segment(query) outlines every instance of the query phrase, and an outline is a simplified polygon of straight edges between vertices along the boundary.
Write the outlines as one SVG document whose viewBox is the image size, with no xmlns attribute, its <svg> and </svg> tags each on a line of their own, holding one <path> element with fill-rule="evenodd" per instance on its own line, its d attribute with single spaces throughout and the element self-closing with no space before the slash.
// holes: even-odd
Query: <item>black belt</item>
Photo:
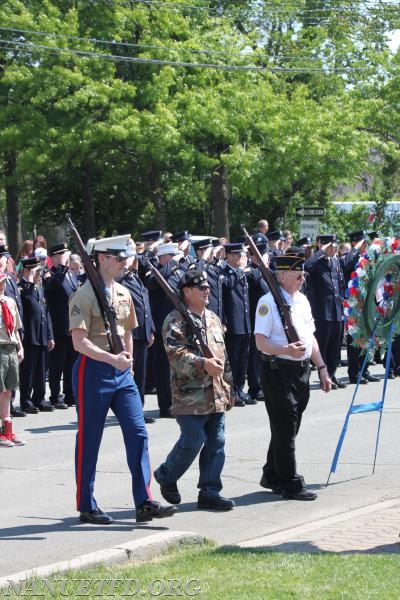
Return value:
<svg viewBox="0 0 400 600">
<path fill-rule="evenodd" d="M 269 364 L 274 363 L 274 364 L 291 366 L 292 367 L 306 367 L 310 365 L 310 360 L 309 358 L 301 360 L 293 360 L 281 358 L 273 355 L 273 356 L 261 354 L 261 360 Z"/>
</svg>

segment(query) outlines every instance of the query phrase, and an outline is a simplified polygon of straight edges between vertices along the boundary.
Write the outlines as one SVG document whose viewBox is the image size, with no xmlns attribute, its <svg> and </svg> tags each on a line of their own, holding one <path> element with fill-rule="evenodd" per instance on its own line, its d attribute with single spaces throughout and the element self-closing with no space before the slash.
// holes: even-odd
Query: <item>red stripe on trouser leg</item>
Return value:
<svg viewBox="0 0 400 600">
<path fill-rule="evenodd" d="M 78 423 L 77 444 L 78 448 L 76 466 L 76 483 L 77 487 L 76 494 L 77 509 L 79 510 L 81 497 L 82 469 L 83 457 L 83 428 L 84 406 L 83 397 L 84 377 L 84 373 L 86 362 L 86 356 L 82 356 L 78 372 L 78 396 L 77 400 L 78 406 Z"/>
</svg>

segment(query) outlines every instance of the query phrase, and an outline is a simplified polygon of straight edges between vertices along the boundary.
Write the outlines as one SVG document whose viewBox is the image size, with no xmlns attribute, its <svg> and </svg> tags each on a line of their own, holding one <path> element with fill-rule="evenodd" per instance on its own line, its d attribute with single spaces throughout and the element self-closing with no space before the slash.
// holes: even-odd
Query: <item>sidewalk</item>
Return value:
<svg viewBox="0 0 400 600">
<path fill-rule="evenodd" d="M 355 553 L 366 553 L 370 554 L 387 553 L 400 553 L 400 498 L 375 504 L 295 527 L 269 535 L 239 543 L 238 546 L 242 548 L 256 548 L 290 552 L 326 552 L 350 554 Z"/>
</svg>

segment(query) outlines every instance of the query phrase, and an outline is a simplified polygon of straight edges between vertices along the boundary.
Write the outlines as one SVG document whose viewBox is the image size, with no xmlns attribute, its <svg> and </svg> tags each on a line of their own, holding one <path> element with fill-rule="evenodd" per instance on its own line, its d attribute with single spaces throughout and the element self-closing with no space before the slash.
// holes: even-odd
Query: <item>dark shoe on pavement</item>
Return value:
<svg viewBox="0 0 400 600">
<path fill-rule="evenodd" d="M 150 521 L 154 518 L 164 518 L 168 517 L 173 516 L 176 511 L 175 506 L 163 506 L 159 503 L 151 500 L 147 500 L 141 505 L 136 509 L 136 522 L 145 522 Z"/>
<path fill-rule="evenodd" d="M 388 379 L 395 379 L 396 375 L 395 377 L 395 372 L 392 370 L 390 370 L 388 374 Z"/>
<path fill-rule="evenodd" d="M 23 405 L 22 408 L 25 414 L 37 414 L 40 412 L 38 407 L 34 405 L 33 404 L 32 402 L 28 402 L 28 403 Z"/>
<path fill-rule="evenodd" d="M 282 499 L 289 500 L 307 501 L 311 501 L 317 499 L 317 494 L 314 492 L 305 490 L 300 490 L 296 492 L 291 492 L 283 490 L 282 493 Z"/>
<path fill-rule="evenodd" d="M 69 397 L 65 396 L 64 401 L 65 404 L 70 407 L 75 406 L 76 406 L 76 403 L 74 397 Z"/>
<path fill-rule="evenodd" d="M 363 385 L 368 384 L 368 380 L 363 377 L 362 376 L 359 383 Z M 357 378 L 349 378 L 350 385 L 351 384 L 357 384 Z"/>
<path fill-rule="evenodd" d="M 257 404 L 257 400 L 254 398 L 250 398 L 252 397 L 248 396 L 248 399 L 244 400 L 245 404 L 248 405 L 255 405 Z"/>
<path fill-rule="evenodd" d="M 283 492 L 277 483 L 276 484 L 269 482 L 265 475 L 263 474 L 260 480 L 260 486 L 266 489 L 270 489 L 273 493 L 280 494 Z"/>
<path fill-rule="evenodd" d="M 13 417 L 25 417 L 26 415 L 26 413 L 22 408 L 11 406 L 11 410 L 10 410 L 12 418 Z"/>
<path fill-rule="evenodd" d="M 365 373 L 364 376 L 365 379 L 369 382 L 379 382 L 380 380 L 380 378 L 369 373 Z"/>
<path fill-rule="evenodd" d="M 172 413 L 172 408 L 168 408 L 170 409 L 160 411 L 159 416 L 161 418 L 175 418 L 173 414 Z"/>
<path fill-rule="evenodd" d="M 53 412 L 55 409 L 53 405 L 50 402 L 44 401 L 38 407 L 41 412 Z"/>
<path fill-rule="evenodd" d="M 262 390 L 260 390 L 255 397 L 256 400 L 259 401 L 264 401 L 264 394 Z"/>
<path fill-rule="evenodd" d="M 332 381 L 331 386 L 331 390 L 335 390 L 339 388 L 338 387 L 335 382 Z"/>
<path fill-rule="evenodd" d="M 113 519 L 106 513 L 103 512 L 100 508 L 96 508 L 95 510 L 87 512 L 81 512 L 79 518 L 82 523 L 87 523 L 99 525 L 108 525 L 113 523 Z"/>
<path fill-rule="evenodd" d="M 216 496 L 207 496 L 200 493 L 198 497 L 198 502 L 197 507 L 200 509 L 207 509 L 223 511 L 232 510 L 235 505 L 234 501 L 223 497 L 218 495 Z"/>
<path fill-rule="evenodd" d="M 62 402 L 56 402 L 55 404 L 51 403 L 52 405 L 55 409 L 59 409 L 63 410 L 68 409 L 68 405 L 66 403 Z"/>
<path fill-rule="evenodd" d="M 343 382 L 338 380 L 336 377 L 331 377 L 331 379 L 332 383 L 336 385 L 336 388 L 333 389 L 335 389 L 339 388 L 342 389 L 346 388 L 346 383 Z"/>
<path fill-rule="evenodd" d="M 150 416 L 144 415 L 144 422 L 147 424 L 155 423 L 156 421 L 156 419 L 155 418 Z"/>
<path fill-rule="evenodd" d="M 157 482 L 160 486 L 161 494 L 166 501 L 171 504 L 176 505 L 181 504 L 181 496 L 178 489 L 176 482 L 174 483 L 164 483 L 159 479 L 159 475 L 158 470 L 154 470 L 154 477 Z"/>
</svg>

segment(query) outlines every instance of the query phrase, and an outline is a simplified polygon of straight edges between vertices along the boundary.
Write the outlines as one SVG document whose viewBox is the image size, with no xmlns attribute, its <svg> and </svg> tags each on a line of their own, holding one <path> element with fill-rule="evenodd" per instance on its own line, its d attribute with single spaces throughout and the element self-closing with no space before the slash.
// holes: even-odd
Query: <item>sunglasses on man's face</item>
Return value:
<svg viewBox="0 0 400 600">
<path fill-rule="evenodd" d="M 205 291 L 210 289 L 210 286 L 207 284 L 203 284 L 198 286 L 197 285 L 197 289 L 202 290 L 200 291 Z"/>
<path fill-rule="evenodd" d="M 118 256 L 107 254 L 106 253 L 106 257 L 109 258 L 113 258 L 119 263 L 124 261 L 128 259 L 125 257 Z"/>
</svg>

